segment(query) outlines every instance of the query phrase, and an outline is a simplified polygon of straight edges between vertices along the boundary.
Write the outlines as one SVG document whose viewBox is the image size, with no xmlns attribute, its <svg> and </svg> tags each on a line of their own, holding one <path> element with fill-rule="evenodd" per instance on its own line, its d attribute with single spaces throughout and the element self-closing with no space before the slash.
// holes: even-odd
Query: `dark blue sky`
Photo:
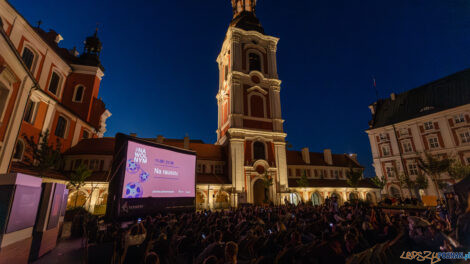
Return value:
<svg viewBox="0 0 470 264">
<path fill-rule="evenodd" d="M 321 151 L 327 147 L 338 153 L 358 153 L 359 161 L 367 167 L 366 175 L 373 175 L 369 141 L 364 131 L 371 116 L 368 107 L 375 99 L 371 76 L 376 76 L 380 97 L 388 97 L 391 92 L 401 92 L 469 67 L 470 63 L 470 2 L 466 0 L 331 0 L 327 1 L 307 0 L 258 0 L 257 14 L 267 33 L 280 38 L 278 50 L 278 69 L 282 85 L 281 98 L 285 130 L 294 149 L 309 147 L 311 151 Z M 216 96 L 218 84 L 216 59 L 232 15 L 230 0 L 180 0 L 176 1 L 150 0 L 122 1 L 96 0 L 10 0 L 12 4 L 33 24 L 39 20 L 43 21 L 42 29 L 53 28 L 64 36 L 61 46 L 69 48 L 76 46 L 82 49 L 84 38 L 92 33 L 97 23 L 100 23 L 100 37 L 103 43 L 102 62 L 107 70 L 99 93 L 113 114 L 108 121 L 108 137 L 120 132 L 128 133 L 135 132 L 140 136 L 153 137 L 161 133 L 166 137 L 182 138 L 186 134 L 212 144 L 216 140 L 217 116 Z"/>
</svg>

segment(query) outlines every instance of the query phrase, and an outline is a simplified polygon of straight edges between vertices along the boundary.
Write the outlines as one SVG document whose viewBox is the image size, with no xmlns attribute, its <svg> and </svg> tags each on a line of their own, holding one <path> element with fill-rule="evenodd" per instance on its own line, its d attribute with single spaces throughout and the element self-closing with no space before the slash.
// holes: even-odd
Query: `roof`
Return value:
<svg viewBox="0 0 470 264">
<path fill-rule="evenodd" d="M 351 158 L 346 154 L 332 154 L 333 165 L 326 164 L 324 157 L 324 153 L 309 152 L 310 156 L 310 163 L 308 164 L 303 161 L 301 151 L 286 150 L 287 165 L 298 165 L 321 166 L 343 167 L 364 168 L 359 163 Z"/>
<path fill-rule="evenodd" d="M 114 155 L 115 137 L 105 137 L 103 138 L 97 138 L 83 139 L 76 145 L 65 152 L 64 155 Z M 198 159 L 222 161 L 226 161 L 226 152 L 225 147 L 219 145 L 209 144 L 204 143 L 202 140 L 190 140 L 189 149 L 195 151 Z M 164 138 L 163 143 L 165 145 L 182 148 L 184 147 L 184 139 L 168 139 Z M 151 141 L 155 142 L 155 139 L 143 139 L 147 141 Z"/>
<path fill-rule="evenodd" d="M 386 99 L 380 99 L 376 104 L 375 109 L 375 113 L 369 124 L 371 129 L 377 128 L 401 122 L 423 116 L 438 112 L 470 103 L 470 68 L 448 76 L 397 95 L 394 101 L 390 98 Z"/>
<path fill-rule="evenodd" d="M 115 139 L 111 137 L 105 137 L 103 138 L 94 138 L 84 139 L 80 141 L 76 145 L 65 152 L 64 155 L 113 155 L 114 153 Z"/>
<path fill-rule="evenodd" d="M 34 176 L 39 176 L 39 173 L 33 168 L 32 167 L 20 162 L 13 162 L 11 168 L 11 172 L 16 172 Z M 91 175 L 86 181 L 89 182 L 108 182 L 108 172 L 106 171 L 93 171 Z M 66 174 L 71 173 L 69 172 L 61 172 L 54 170 L 50 170 L 45 173 L 47 178 L 59 180 L 68 181 Z"/>
<path fill-rule="evenodd" d="M 247 31 L 256 31 L 260 33 L 264 34 L 264 30 L 259 20 L 255 15 L 253 12 L 244 11 L 237 16 L 231 21 L 230 26 L 236 27 Z"/>
<path fill-rule="evenodd" d="M 353 187 L 349 186 L 346 180 L 330 179 L 308 179 L 308 187 L 319 187 L 346 188 L 351 188 Z M 375 188 L 380 189 L 369 179 L 364 179 L 359 182 L 357 188 Z M 299 187 L 297 181 L 300 179 L 296 178 L 289 178 L 288 181 L 289 187 Z"/>
</svg>

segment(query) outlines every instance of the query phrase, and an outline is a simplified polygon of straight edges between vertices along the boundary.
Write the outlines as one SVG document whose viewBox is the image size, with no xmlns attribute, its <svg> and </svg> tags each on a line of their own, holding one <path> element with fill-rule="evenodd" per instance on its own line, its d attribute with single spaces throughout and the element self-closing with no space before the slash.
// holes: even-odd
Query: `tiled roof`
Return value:
<svg viewBox="0 0 470 264">
<path fill-rule="evenodd" d="M 370 122 L 370 129 L 381 127 L 408 120 L 438 112 L 470 103 L 470 68 L 440 79 L 403 93 L 397 94 L 395 100 L 389 99 L 380 99 L 376 104 L 375 114 Z"/>
<path fill-rule="evenodd" d="M 83 139 L 76 145 L 64 153 L 64 155 L 113 155 L 114 152 L 115 138 L 107 137 L 109 138 L 103 138 Z M 197 152 L 197 159 L 207 160 L 226 161 L 226 149 L 220 145 L 206 144 L 201 140 L 190 140 L 189 149 Z M 179 139 L 164 139 L 163 144 L 166 145 L 180 148 L 184 148 L 184 141 Z M 155 142 L 155 139 L 143 139 L 148 141 Z"/>
<path fill-rule="evenodd" d="M 110 137 L 106 137 L 102 138 L 91 138 L 82 140 L 76 145 L 65 152 L 64 155 L 113 155 L 114 151 L 115 139 Z"/>
<path fill-rule="evenodd" d="M 12 163 L 11 172 L 23 173 L 29 175 L 35 176 L 39 176 L 39 173 L 31 167 L 25 164 L 17 162 L 13 162 L 15 163 Z M 94 171 L 90 177 L 85 181 L 89 182 L 107 182 L 108 172 L 104 171 Z M 61 172 L 53 170 L 51 170 L 44 174 L 46 178 L 68 181 L 68 177 L 67 179 L 66 174 L 71 172 Z"/>
<path fill-rule="evenodd" d="M 299 165 L 322 166 L 326 166 L 343 167 L 364 168 L 346 154 L 332 154 L 333 165 L 327 164 L 324 159 L 324 154 L 322 153 L 310 152 L 310 164 L 305 163 L 302 158 L 302 154 L 301 151 L 297 151 L 287 150 L 286 153 L 287 161 L 287 165 Z"/>
<path fill-rule="evenodd" d="M 321 187 L 326 188 L 324 187 L 339 188 L 351 188 L 353 187 L 349 186 L 346 180 L 328 179 L 308 179 L 308 187 Z M 372 183 L 373 182 L 368 179 L 363 179 L 356 188 L 378 188 L 377 186 Z M 300 180 L 296 178 L 289 178 L 288 181 L 289 187 L 299 187 L 297 181 L 298 180 Z"/>
</svg>

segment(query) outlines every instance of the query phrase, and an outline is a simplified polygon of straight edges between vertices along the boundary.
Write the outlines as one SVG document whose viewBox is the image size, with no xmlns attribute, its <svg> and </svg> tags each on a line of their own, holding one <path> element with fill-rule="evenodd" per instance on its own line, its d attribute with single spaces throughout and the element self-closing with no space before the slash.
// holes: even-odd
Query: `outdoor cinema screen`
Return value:
<svg viewBox="0 0 470 264">
<path fill-rule="evenodd" d="M 195 176 L 196 156 L 193 154 L 188 154 L 175 151 L 132 141 L 128 141 L 126 161 L 126 166 L 124 174 L 124 179 L 122 187 L 122 198 L 126 199 L 141 198 L 164 198 L 195 197 Z"/>
</svg>

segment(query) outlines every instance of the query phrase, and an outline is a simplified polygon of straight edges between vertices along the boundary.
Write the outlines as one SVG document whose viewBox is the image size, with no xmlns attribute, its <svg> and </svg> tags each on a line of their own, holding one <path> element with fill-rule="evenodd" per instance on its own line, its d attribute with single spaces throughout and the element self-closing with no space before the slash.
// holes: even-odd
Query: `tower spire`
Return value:
<svg viewBox="0 0 470 264">
<path fill-rule="evenodd" d="M 233 12 L 233 18 L 235 18 L 241 14 L 245 12 L 249 12 L 253 14 L 254 16 L 257 2 L 257 0 L 231 0 L 232 4 Z"/>
</svg>

